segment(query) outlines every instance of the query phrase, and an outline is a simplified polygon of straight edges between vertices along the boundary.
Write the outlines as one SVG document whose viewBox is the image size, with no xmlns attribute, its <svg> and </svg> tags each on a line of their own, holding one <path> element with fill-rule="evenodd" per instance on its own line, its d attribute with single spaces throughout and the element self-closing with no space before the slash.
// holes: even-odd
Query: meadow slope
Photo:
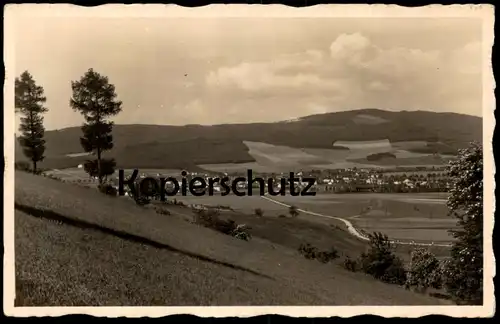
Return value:
<svg viewBox="0 0 500 324">
<path fill-rule="evenodd" d="M 113 131 L 114 149 L 106 155 L 116 158 L 119 168 L 196 168 L 196 165 L 247 163 L 258 161 L 257 165 L 278 164 L 275 159 L 283 160 L 281 154 L 269 154 L 269 150 L 275 151 L 282 147 L 289 147 L 283 152 L 297 160 L 298 165 L 330 165 L 332 157 L 336 158 L 345 147 L 333 143 L 345 141 L 387 141 L 396 145 L 401 150 L 397 154 L 402 165 L 430 163 L 418 161 L 414 154 L 453 154 L 460 148 L 466 147 L 471 140 L 482 141 L 482 119 L 478 117 L 449 113 L 439 113 L 423 111 L 409 112 L 393 112 L 376 109 L 365 109 L 308 116 L 289 122 L 230 124 L 205 126 L 201 125 L 170 126 L 166 125 L 115 125 Z M 81 133 L 80 126 L 60 130 L 46 131 L 45 138 L 47 143 L 46 158 L 39 166 L 43 168 L 63 168 L 74 167 L 89 157 L 78 155 L 82 150 L 79 140 Z M 374 151 L 353 150 L 352 159 L 364 159 L 367 154 L 378 153 Z M 16 160 L 23 159 L 21 147 L 16 147 Z M 244 145 L 245 142 L 261 143 L 259 147 Z M 361 160 L 348 163 L 373 164 Z M 317 149 L 323 149 L 318 155 L 310 154 Z M 381 166 L 395 161 L 381 161 Z M 421 143 L 416 146 L 410 143 Z"/>
<path fill-rule="evenodd" d="M 444 303 L 440 300 L 410 292 L 398 287 L 384 284 L 362 274 L 348 272 L 335 265 L 324 265 L 305 260 L 295 250 L 273 245 L 263 240 L 242 241 L 189 223 L 177 218 L 160 215 L 135 205 L 132 201 L 104 196 L 96 191 L 16 171 L 15 181 L 16 225 L 16 288 L 18 305 L 105 305 L 109 306 L 132 305 L 424 305 Z"/>
</svg>

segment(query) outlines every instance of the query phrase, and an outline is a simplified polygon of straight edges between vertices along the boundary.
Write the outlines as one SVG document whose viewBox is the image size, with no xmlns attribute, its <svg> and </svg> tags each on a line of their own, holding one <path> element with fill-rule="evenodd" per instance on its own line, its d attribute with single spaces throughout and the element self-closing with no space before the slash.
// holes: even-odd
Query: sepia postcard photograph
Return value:
<svg viewBox="0 0 500 324">
<path fill-rule="evenodd" d="M 492 140 L 495 123 L 495 83 L 492 70 L 494 10 L 490 5 L 432 5 L 412 8 L 393 5 L 321 5 L 299 8 L 278 5 L 214 5 L 190 8 L 174 5 L 107 5 L 88 7 L 66 4 L 17 4 L 4 7 L 4 66 L 4 311 L 11 316 L 56 316 L 78 314 L 113 317 L 157 317 L 174 314 L 190 314 L 203 317 L 250 316 L 280 314 L 295 317 L 345 317 L 368 314 L 390 317 L 416 317 L 433 314 L 461 317 L 491 317 L 495 311 L 494 287 L 495 265 L 493 247 L 495 171 Z"/>
</svg>

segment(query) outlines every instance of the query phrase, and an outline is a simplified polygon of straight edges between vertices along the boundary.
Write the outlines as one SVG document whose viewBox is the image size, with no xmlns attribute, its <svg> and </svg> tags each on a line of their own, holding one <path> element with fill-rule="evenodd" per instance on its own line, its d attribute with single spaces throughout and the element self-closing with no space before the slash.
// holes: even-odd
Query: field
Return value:
<svg viewBox="0 0 500 324">
<path fill-rule="evenodd" d="M 409 172 L 401 171 L 390 171 L 382 173 L 386 176 L 394 176 L 411 175 L 418 176 L 423 175 L 421 176 L 426 176 L 430 174 L 436 174 L 436 176 L 438 176 L 445 173 L 444 171 L 440 171 L 438 170 L 434 171 L 430 170 L 413 170 Z"/>
<path fill-rule="evenodd" d="M 156 214 L 150 208 L 141 208 L 128 199 L 107 197 L 94 190 L 16 171 L 15 201 L 16 287 L 16 306 L 140 306 L 309 305 L 439 305 L 447 302 L 411 292 L 399 287 L 382 283 L 360 273 L 352 273 L 342 268 L 339 263 L 327 264 L 307 260 L 298 254 L 296 245 L 307 240 L 324 241 L 323 246 L 336 245 L 341 251 L 353 253 L 363 249 L 365 245 L 341 229 L 316 225 L 300 219 L 271 218 L 260 220 L 250 215 L 234 214 L 240 222 L 247 220 L 254 223 L 255 238 L 247 242 L 192 224 L 175 217 Z M 175 213 L 190 209 L 178 207 L 171 210 Z"/>
<path fill-rule="evenodd" d="M 353 120 L 356 124 L 363 125 L 374 125 L 381 124 L 389 122 L 390 121 L 380 117 L 379 117 L 366 114 L 359 114 L 353 118 Z"/>
<path fill-rule="evenodd" d="M 269 173 L 273 173 L 273 172 L 277 173 L 281 172 L 285 169 L 277 165 L 264 165 L 257 162 L 249 162 L 247 163 L 229 163 L 225 164 L 221 163 L 215 164 L 202 164 L 198 166 L 202 169 L 214 172 L 224 172 L 228 173 L 239 172 L 246 172 L 246 170 L 250 169 L 256 172 Z M 295 169 L 301 169 L 298 167 L 292 168 L 290 167 L 286 169 L 292 171 Z"/>
<path fill-rule="evenodd" d="M 314 197 L 293 197 L 289 196 L 272 198 L 289 205 L 294 205 L 301 209 L 325 215 L 343 218 L 349 220 L 356 228 L 368 233 L 379 231 L 388 235 L 391 240 L 406 242 L 448 244 L 451 240 L 447 230 L 454 228 L 456 220 L 448 215 L 443 195 L 424 194 L 426 195 L 414 194 L 407 195 L 401 194 L 383 194 L 361 193 L 359 194 L 320 194 Z M 324 218 L 320 221 L 311 215 L 311 220 L 325 222 Z"/>
<path fill-rule="evenodd" d="M 257 162 L 245 163 L 211 164 L 197 165 L 203 169 L 220 172 L 243 171 L 249 168 L 263 172 L 285 172 L 306 169 L 319 169 L 362 168 L 393 168 L 399 166 L 422 166 L 426 167 L 441 166 L 447 163 L 454 156 L 444 155 L 435 156 L 429 153 L 412 152 L 411 150 L 425 149 L 428 143 L 424 141 L 392 142 L 386 139 L 371 141 L 332 141 L 332 148 L 297 148 L 286 146 L 274 145 L 267 143 L 260 142 L 242 141 L 248 148 L 248 152 Z M 396 158 L 383 158 L 375 160 L 366 159 L 372 154 L 391 153 Z M 334 149 L 333 146 L 337 147 L 345 149 Z"/>
</svg>

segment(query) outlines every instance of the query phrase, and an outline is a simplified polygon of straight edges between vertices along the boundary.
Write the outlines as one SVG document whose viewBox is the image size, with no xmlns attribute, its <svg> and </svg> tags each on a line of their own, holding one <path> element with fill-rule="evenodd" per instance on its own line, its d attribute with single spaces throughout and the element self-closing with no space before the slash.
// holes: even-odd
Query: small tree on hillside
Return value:
<svg viewBox="0 0 500 324">
<path fill-rule="evenodd" d="M 424 292 L 430 287 L 438 289 L 441 287 L 440 264 L 436 256 L 427 249 L 423 248 L 418 248 L 412 251 L 409 268 L 407 274 L 406 287 L 416 287 L 419 291 Z"/>
<path fill-rule="evenodd" d="M 110 172 L 105 172 L 103 165 L 114 166 L 114 160 L 110 159 L 103 163 L 102 153 L 113 148 L 112 135 L 111 136 L 113 123 L 106 119 L 117 114 L 121 111 L 122 102 L 117 100 L 114 85 L 110 84 L 108 78 L 99 74 L 90 68 L 79 81 L 73 81 L 71 85 L 73 93 L 70 104 L 74 111 L 78 111 L 83 115 L 86 121 L 82 128 L 83 135 L 80 139 L 81 144 L 85 152 L 95 152 L 97 159 L 95 160 L 98 180 L 101 185 L 104 177 Z M 87 172 L 93 169 L 90 165 L 86 169 Z"/>
<path fill-rule="evenodd" d="M 108 176 L 109 176 L 113 174 L 116 166 L 114 159 L 101 159 L 101 173 L 106 180 Z M 98 169 L 97 160 L 87 160 L 84 164 L 84 169 L 87 174 L 92 177 L 98 177 Z"/>
<path fill-rule="evenodd" d="M 34 79 L 28 71 L 24 71 L 20 77 L 15 79 L 15 107 L 16 113 L 21 113 L 21 123 L 20 127 L 21 135 L 18 140 L 23 148 L 24 155 L 32 162 L 33 168 L 33 172 L 37 174 L 37 163 L 44 160 L 45 147 L 43 118 L 42 114 L 49 110 L 42 105 L 47 101 L 44 95 L 44 90 L 41 86 L 37 86 Z"/>
<path fill-rule="evenodd" d="M 450 231 L 456 240 L 452 247 L 451 258 L 446 269 L 446 276 L 445 287 L 457 303 L 464 304 L 480 305 L 483 301 L 483 175 L 483 156 L 482 147 L 476 143 L 472 143 L 468 149 L 461 150 L 458 159 L 449 163 L 448 174 L 452 180 L 453 184 L 447 204 L 450 211 L 457 219 L 458 230 Z"/>
</svg>

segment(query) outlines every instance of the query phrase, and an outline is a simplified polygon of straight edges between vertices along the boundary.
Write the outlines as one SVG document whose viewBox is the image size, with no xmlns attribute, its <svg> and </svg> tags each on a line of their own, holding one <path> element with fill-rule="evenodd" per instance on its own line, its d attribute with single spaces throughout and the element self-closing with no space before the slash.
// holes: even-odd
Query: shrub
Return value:
<svg viewBox="0 0 500 324">
<path fill-rule="evenodd" d="M 100 192 L 107 195 L 116 197 L 118 193 L 116 188 L 111 185 L 112 184 L 101 184 L 103 185 L 99 185 L 98 188 Z"/>
<path fill-rule="evenodd" d="M 20 162 L 15 162 L 15 170 L 30 172 L 31 172 L 31 166 L 29 162 L 23 161 L 18 161 Z"/>
<path fill-rule="evenodd" d="M 352 272 L 356 272 L 358 267 L 356 260 L 351 259 L 348 255 L 344 260 L 343 264 L 345 269 Z"/>
<path fill-rule="evenodd" d="M 362 271 L 377 279 L 388 283 L 392 283 L 401 285 L 405 283 L 406 279 L 406 273 L 403 262 L 394 254 L 393 249 L 394 249 L 387 236 L 378 232 L 369 235 L 370 243 L 369 249 L 366 253 L 362 253 L 360 257 L 360 263 Z"/>
<path fill-rule="evenodd" d="M 344 231 L 344 228 L 343 228 L 336 224 L 330 224 L 330 227 L 334 229 Z"/>
<path fill-rule="evenodd" d="M 135 201 L 137 205 L 144 206 L 150 204 L 151 202 L 150 198 L 144 196 L 140 196 L 138 197 L 134 197 L 134 201 Z"/>
<path fill-rule="evenodd" d="M 299 251 L 305 258 L 310 259 L 315 259 L 318 253 L 319 252 L 317 248 L 313 246 L 309 243 L 305 243 L 307 244 L 301 244 L 298 249 Z"/>
<path fill-rule="evenodd" d="M 317 258 L 320 262 L 325 263 L 327 263 L 339 257 L 338 252 L 333 246 L 329 251 L 322 251 L 318 253 Z"/>
<path fill-rule="evenodd" d="M 250 228 L 244 224 L 238 225 L 234 221 L 230 219 L 226 220 L 222 220 L 219 218 L 220 214 L 220 209 L 212 207 L 199 209 L 192 205 L 192 210 L 194 214 L 194 223 L 207 227 L 227 235 L 230 235 L 236 238 L 248 241 L 252 237 L 248 231 Z"/>
<path fill-rule="evenodd" d="M 387 283 L 399 285 L 404 285 L 406 280 L 406 272 L 403 261 L 399 257 L 394 257 L 391 263 L 384 272 L 380 280 Z"/>
<path fill-rule="evenodd" d="M 160 207 L 156 207 L 158 208 L 155 208 L 156 213 L 160 214 L 161 215 L 167 215 L 167 216 L 171 215 L 170 211 L 167 210 L 163 208 Z"/>
<path fill-rule="evenodd" d="M 293 217 L 297 217 L 299 214 L 298 208 L 295 206 L 290 206 L 289 209 L 289 214 Z"/>
<path fill-rule="evenodd" d="M 308 243 L 304 244 L 301 244 L 298 249 L 299 253 L 303 255 L 306 259 L 313 260 L 315 259 L 323 263 L 327 263 L 337 258 L 338 258 L 338 251 L 334 248 L 333 247 L 328 251 L 319 251 L 317 247 L 315 247 Z"/>
<path fill-rule="evenodd" d="M 194 209 L 195 217 L 195 222 L 204 226 L 206 226 L 210 227 L 214 226 L 217 220 L 219 220 L 219 216 L 220 212 L 216 209 L 211 208 L 209 209 Z"/>
<path fill-rule="evenodd" d="M 416 248 L 411 254 L 410 266 L 407 275 L 406 286 L 407 288 L 414 287 L 418 289 L 419 291 L 424 292 L 430 287 L 438 289 L 441 287 L 441 274 L 440 263 L 435 256 L 435 255 L 428 250 L 423 248 Z"/>
<path fill-rule="evenodd" d="M 220 212 L 217 208 L 202 209 L 198 210 L 193 208 L 193 211 L 195 215 L 195 219 L 194 222 L 200 225 L 210 228 L 227 235 L 230 235 L 239 239 L 248 240 L 252 237 L 248 231 L 250 228 L 245 225 L 238 225 L 232 219 L 224 220 L 219 219 Z"/>
<path fill-rule="evenodd" d="M 287 218 L 287 216 L 282 214 L 281 214 L 277 217 L 282 218 Z"/>
<path fill-rule="evenodd" d="M 242 225 L 238 225 L 232 232 L 231 235 L 235 237 L 236 238 L 241 239 L 246 241 L 250 240 L 251 236 L 249 232 L 248 231 L 249 227 L 248 227 L 244 224 L 240 224 Z"/>
<path fill-rule="evenodd" d="M 228 220 L 224 220 L 216 219 L 213 224 L 208 225 L 208 227 L 212 228 L 224 234 L 231 235 L 232 235 L 235 230 L 237 229 L 237 225 L 234 221 L 230 219 Z"/>
<path fill-rule="evenodd" d="M 450 260 L 446 258 L 446 260 L 438 261 L 438 265 L 436 269 L 431 273 L 431 277 L 430 281 L 432 284 L 431 288 L 432 287 L 436 289 L 441 289 L 444 287 L 445 281 L 445 276 L 446 268 Z"/>
<path fill-rule="evenodd" d="M 264 213 L 264 211 L 260 208 L 256 208 L 255 211 L 255 215 L 259 217 L 263 217 Z"/>
<path fill-rule="evenodd" d="M 48 174 L 47 177 L 53 180 L 54 180 L 58 181 L 63 182 L 62 178 L 61 178 L 57 176 L 52 174 Z"/>
<path fill-rule="evenodd" d="M 36 175 L 42 175 L 45 171 L 41 169 L 36 169 L 33 173 Z"/>
</svg>

